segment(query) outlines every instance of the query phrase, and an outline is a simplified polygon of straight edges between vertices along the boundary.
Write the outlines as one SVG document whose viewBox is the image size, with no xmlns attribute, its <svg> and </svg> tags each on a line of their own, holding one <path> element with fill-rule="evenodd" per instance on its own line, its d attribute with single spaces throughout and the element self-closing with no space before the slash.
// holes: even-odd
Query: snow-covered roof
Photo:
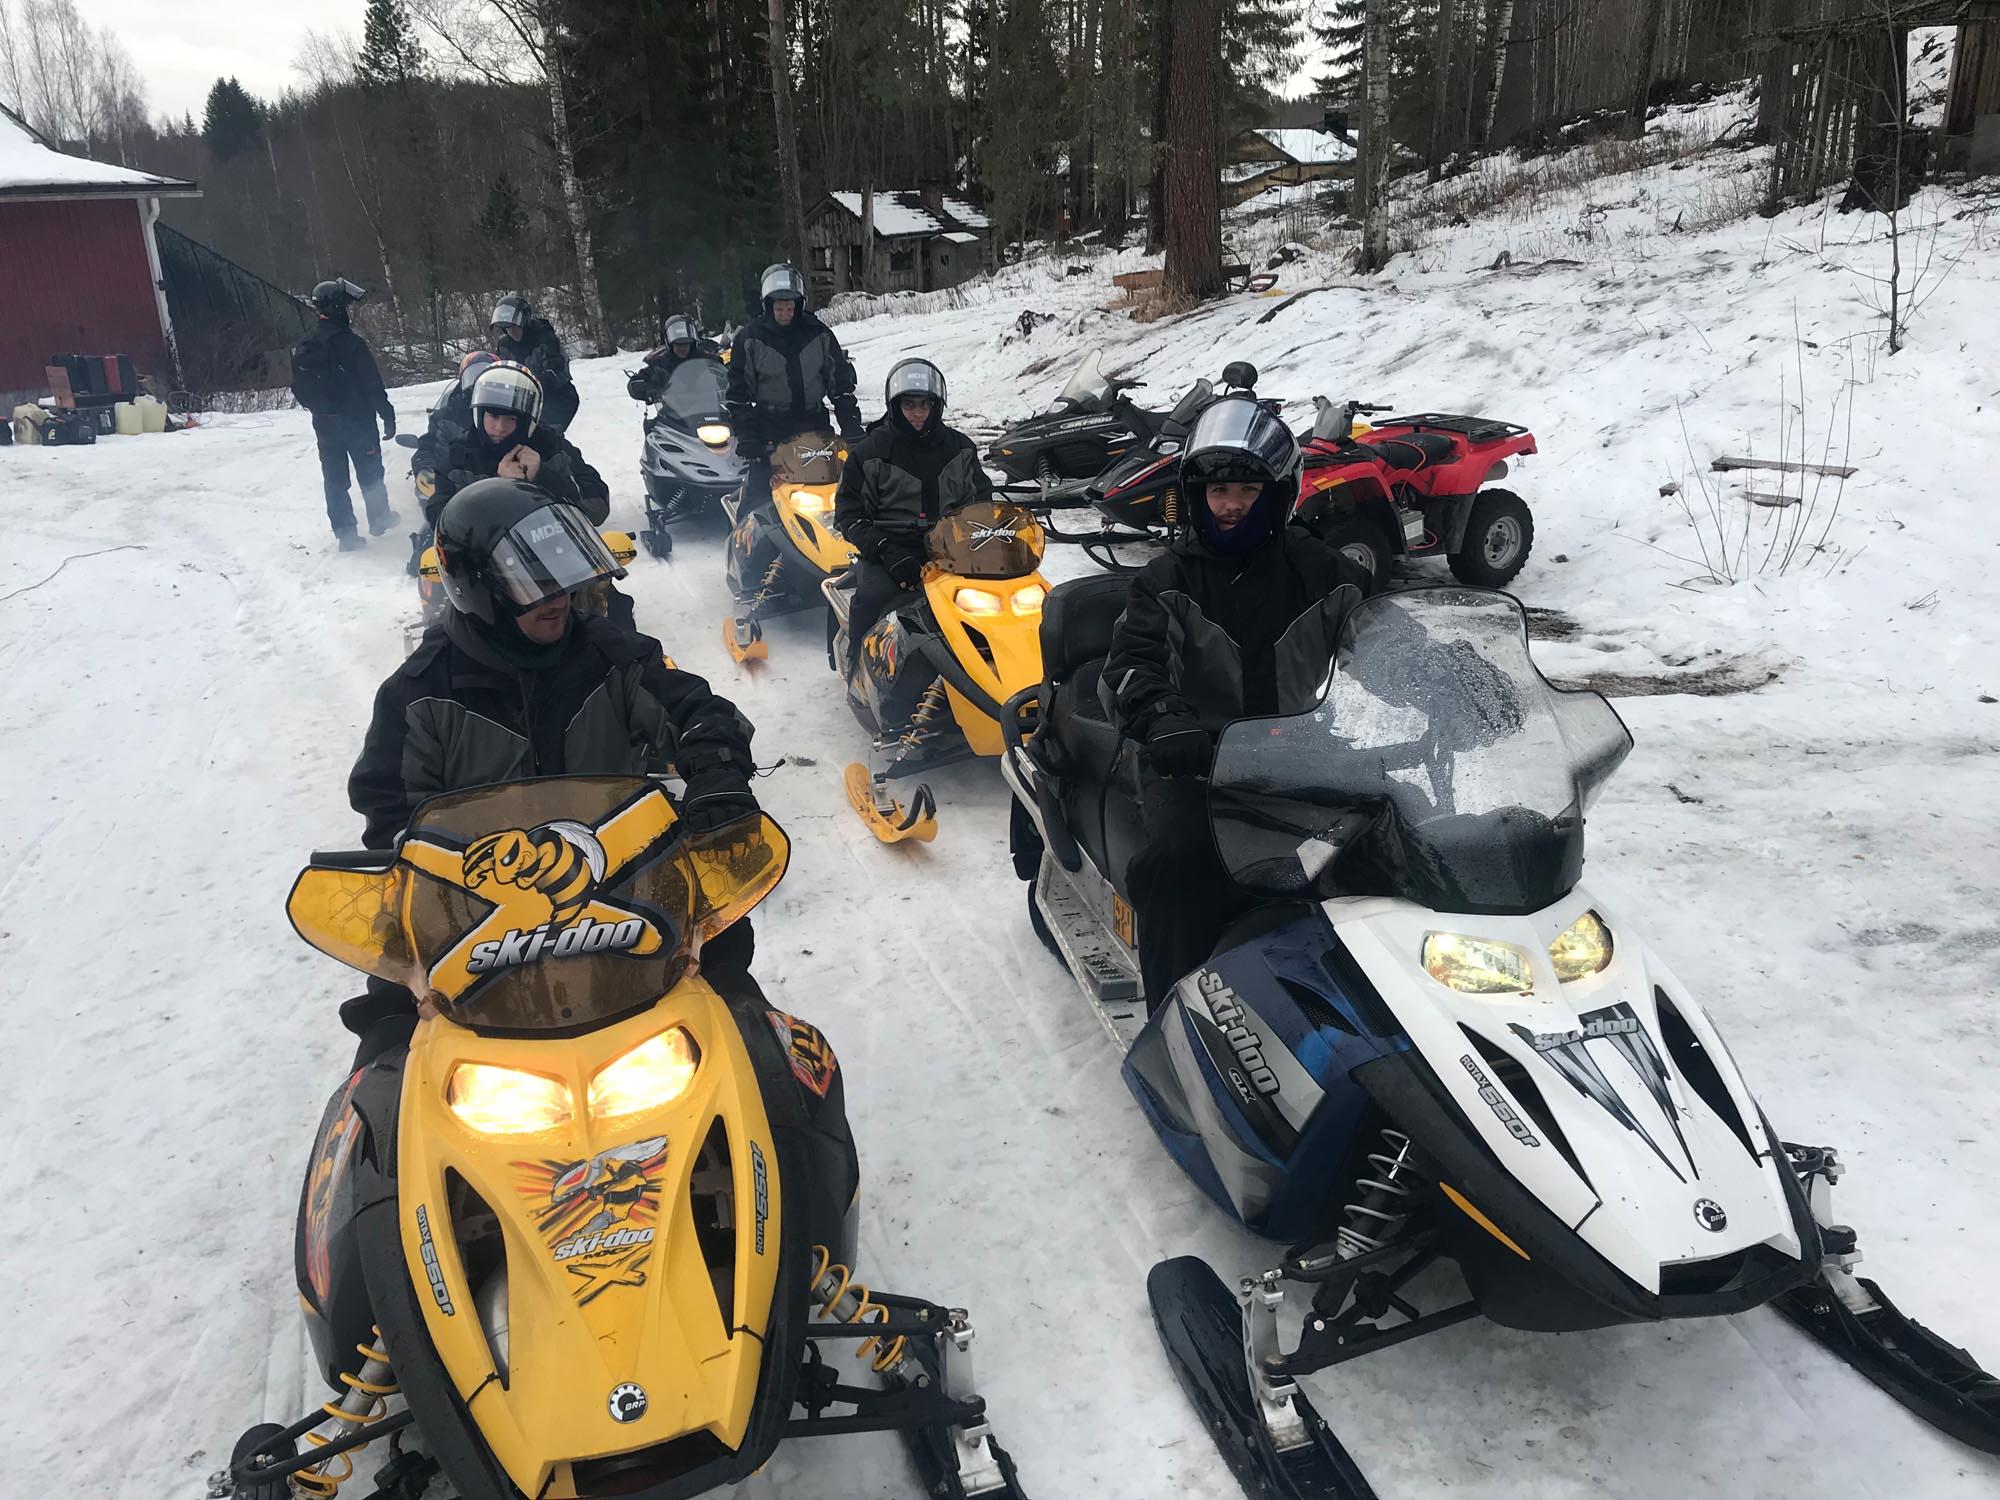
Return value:
<svg viewBox="0 0 2000 1500">
<path fill-rule="evenodd" d="M 1329 164 L 1350 161 L 1355 155 L 1355 149 L 1330 133 L 1304 128 L 1264 128 L 1254 132 L 1294 161 L 1303 164 Z"/>
<path fill-rule="evenodd" d="M 947 241 L 958 244 L 979 243 L 980 236 L 969 231 L 954 230 L 945 232 L 942 237 Z"/>
<path fill-rule="evenodd" d="M 944 230 L 944 224 L 922 207 L 913 208 L 899 200 L 917 195 L 877 191 L 872 206 L 874 231 L 885 238 L 912 235 L 934 235 Z M 857 219 L 863 217 L 863 195 L 859 192 L 836 191 L 829 195 Z"/>
<path fill-rule="evenodd" d="M 966 201 L 947 196 L 942 199 L 945 212 L 964 226 L 975 229 L 990 228 L 990 220 L 985 214 Z"/>
<path fill-rule="evenodd" d="M 0 108 L 0 196 L 84 196 L 134 194 L 190 195 L 198 191 L 194 183 L 101 163 L 53 150 L 12 113 Z"/>
</svg>

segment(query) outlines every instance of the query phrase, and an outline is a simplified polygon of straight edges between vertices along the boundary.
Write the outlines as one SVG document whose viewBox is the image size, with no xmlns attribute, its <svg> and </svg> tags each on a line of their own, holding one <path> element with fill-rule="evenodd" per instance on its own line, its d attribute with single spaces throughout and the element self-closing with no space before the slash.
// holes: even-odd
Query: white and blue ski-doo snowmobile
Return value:
<svg viewBox="0 0 2000 1500">
<path fill-rule="evenodd" d="M 1904 1316 L 1873 1282 L 1855 1276 L 1856 1233 L 1833 1218 L 1830 1190 L 1842 1170 L 1832 1149 L 1790 1145 L 1770 1127 L 1709 1017 L 1633 924 L 1580 884 L 1586 806 L 1631 749 L 1629 733 L 1602 695 L 1554 689 L 1531 662 L 1522 607 L 1510 595 L 1450 586 L 1379 595 L 1348 615 L 1321 672 L 1279 673 L 1282 714 L 1233 724 L 1221 735 L 1210 783 L 1210 822 L 1223 867 L 1258 900 L 1200 967 L 1154 1003 L 1140 993 L 1135 917 L 1121 881 L 1140 840 L 1139 767 L 1100 706 L 1097 681 L 1124 595 L 1121 579 L 1098 577 L 1057 587 L 1044 606 L 1044 683 L 1009 704 L 1003 770 L 1014 795 L 1012 847 L 1037 932 L 1069 968 L 1125 1052 L 1124 1077 L 1165 1146 L 1220 1207 L 1252 1230 L 1295 1247 L 1232 1291 L 1203 1260 L 1183 1256 L 1154 1266 L 1148 1291 L 1170 1359 L 1241 1482 L 1257 1497 L 1372 1497 L 1358 1467 L 1299 1387 L 1296 1378 L 1482 1314 L 1505 1327 L 1552 1331 L 1743 1312 L 1770 1303 L 1927 1422 L 1986 1452 L 2000 1452 L 2000 1384 L 1965 1353 Z M 1439 1306 L 1416 1279 L 1440 1260 L 1459 1268 L 1467 1295 Z M 1306 1300 L 1298 1347 L 1281 1347 L 1278 1314 L 1288 1297 Z"/>
</svg>

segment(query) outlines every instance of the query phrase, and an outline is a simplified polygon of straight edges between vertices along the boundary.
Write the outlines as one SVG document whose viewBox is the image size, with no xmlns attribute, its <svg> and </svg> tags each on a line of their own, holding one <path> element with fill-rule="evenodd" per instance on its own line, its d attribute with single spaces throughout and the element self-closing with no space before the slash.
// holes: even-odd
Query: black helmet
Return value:
<svg viewBox="0 0 2000 1500">
<path fill-rule="evenodd" d="M 364 288 L 344 278 L 335 278 L 320 282 L 314 287 L 309 300 L 316 311 L 325 316 L 344 316 L 349 307 L 366 297 Z"/>
<path fill-rule="evenodd" d="M 1198 534 L 1212 550 L 1238 554 L 1260 543 L 1282 526 L 1297 498 L 1301 457 L 1297 441 L 1285 423 L 1251 396 L 1226 396 L 1212 401 L 1198 416 L 1184 446 L 1181 463 L 1182 484 L 1192 502 L 1190 507 Z M 1260 483 L 1266 488 L 1247 518 L 1225 532 L 1216 525 L 1207 505 L 1206 489 L 1209 483 Z"/>
<path fill-rule="evenodd" d="M 490 321 L 490 328 L 508 330 L 516 335 L 525 330 L 533 314 L 533 309 L 527 298 L 519 293 L 509 293 L 496 303 Z"/>
<path fill-rule="evenodd" d="M 506 624 L 525 611 L 560 594 L 572 593 L 600 578 L 621 578 L 625 575 L 582 510 L 529 482 L 491 477 L 469 484 L 449 498 L 437 522 L 436 541 L 443 584 L 450 602 L 459 611 L 489 625 Z"/>
<path fill-rule="evenodd" d="M 484 439 L 483 414 L 489 411 L 513 415 L 522 419 L 513 435 L 513 441 L 524 442 L 533 434 L 543 407 L 543 392 L 538 378 L 526 366 L 514 361 L 497 360 L 480 371 L 471 388 L 470 406 L 475 430 Z"/>
<path fill-rule="evenodd" d="M 684 342 L 692 345 L 698 342 L 699 338 L 698 330 L 692 320 L 683 315 L 677 315 L 666 322 L 664 343 L 669 346 L 675 343 Z"/>
<path fill-rule="evenodd" d="M 767 267 L 760 278 L 760 295 L 764 309 L 768 313 L 775 300 L 794 300 L 802 311 L 807 307 L 808 301 L 805 281 L 797 268 L 788 262 L 780 262 Z"/>
</svg>

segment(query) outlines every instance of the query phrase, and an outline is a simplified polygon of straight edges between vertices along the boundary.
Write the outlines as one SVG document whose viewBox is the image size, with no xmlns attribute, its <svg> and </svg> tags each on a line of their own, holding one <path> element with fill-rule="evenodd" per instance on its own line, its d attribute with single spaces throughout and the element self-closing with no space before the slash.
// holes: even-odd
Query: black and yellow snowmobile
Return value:
<svg viewBox="0 0 2000 1500">
<path fill-rule="evenodd" d="M 873 742 L 872 765 L 853 763 L 844 772 L 847 799 L 878 839 L 886 843 L 932 840 L 937 830 L 934 798 L 928 786 L 919 784 L 906 807 L 896 801 L 889 782 L 972 756 L 998 757 L 1004 748 L 999 719 L 1009 698 L 1041 682 L 1040 624 L 1047 586 L 1038 571 L 1046 535 L 1031 513 L 1016 505 L 981 500 L 940 519 L 929 531 L 921 595 L 886 614 L 868 631 L 845 682 L 849 705 Z M 828 664 L 843 672 L 849 656 L 847 622 L 854 585 L 852 572 L 828 581 L 823 592 L 830 605 Z"/>
<path fill-rule="evenodd" d="M 741 663 L 768 658 L 761 620 L 814 607 L 822 603 L 822 583 L 854 564 L 855 548 L 833 528 L 834 497 L 848 450 L 833 433 L 822 430 L 799 434 L 777 445 L 772 454 L 770 496 L 740 490 L 723 504 L 732 526 L 727 557 L 727 578 L 735 600 L 735 614 L 723 627 L 724 642 L 734 660 Z"/>
<path fill-rule="evenodd" d="M 427 801 L 393 850 L 314 856 L 287 902 L 296 930 L 322 952 L 425 998 L 407 1054 L 388 1052 L 357 1070 L 330 1099 L 309 1161 L 295 1239 L 297 1284 L 317 1363 L 336 1398 L 288 1427 L 254 1426 L 235 1445 L 230 1472 L 238 1500 L 331 1497 L 355 1469 L 355 1450 L 378 1442 L 375 1496 L 418 1496 L 440 1470 L 459 1500 L 620 1496 L 684 1500 L 751 1475 L 785 1437 L 894 1429 L 905 1439 L 930 1497 L 1020 1496 L 1010 1461 L 993 1441 L 971 1379 L 967 1315 L 923 1300 L 872 1292 L 852 1276 L 857 1170 L 841 1114 L 839 1064 L 817 1030 L 767 1005 L 751 984 L 701 975 L 700 948 L 760 903 L 786 871 L 788 841 L 763 814 L 687 838 L 660 783 L 627 777 L 572 777 L 491 786 Z M 831 1355 L 845 1347 L 877 1380 L 838 1375 Z"/>
</svg>

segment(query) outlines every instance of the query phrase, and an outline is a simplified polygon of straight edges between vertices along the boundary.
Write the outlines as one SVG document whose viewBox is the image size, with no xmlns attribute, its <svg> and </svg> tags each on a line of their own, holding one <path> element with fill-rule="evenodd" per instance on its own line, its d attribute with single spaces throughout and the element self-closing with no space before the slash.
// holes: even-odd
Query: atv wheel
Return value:
<svg viewBox="0 0 2000 1500">
<path fill-rule="evenodd" d="M 237 1441 L 232 1451 L 230 1467 L 232 1474 L 255 1453 L 268 1449 L 285 1430 L 280 1424 L 263 1423 L 246 1430 Z M 232 1492 L 235 1500 L 289 1500 L 291 1488 L 288 1480 L 280 1478 L 261 1483 L 237 1484 Z"/>
<path fill-rule="evenodd" d="M 1336 514 L 1314 529 L 1320 539 L 1346 556 L 1369 576 L 1368 595 L 1377 592 L 1386 584 L 1393 557 L 1389 539 L 1379 526 L 1351 508 Z"/>
<path fill-rule="evenodd" d="M 1513 580 L 1523 568 L 1532 548 L 1534 532 L 1532 515 L 1526 503 L 1510 491 L 1494 489 L 1480 492 L 1474 500 L 1460 550 L 1449 555 L 1448 562 L 1453 575 L 1465 584 L 1498 589 Z"/>
</svg>

